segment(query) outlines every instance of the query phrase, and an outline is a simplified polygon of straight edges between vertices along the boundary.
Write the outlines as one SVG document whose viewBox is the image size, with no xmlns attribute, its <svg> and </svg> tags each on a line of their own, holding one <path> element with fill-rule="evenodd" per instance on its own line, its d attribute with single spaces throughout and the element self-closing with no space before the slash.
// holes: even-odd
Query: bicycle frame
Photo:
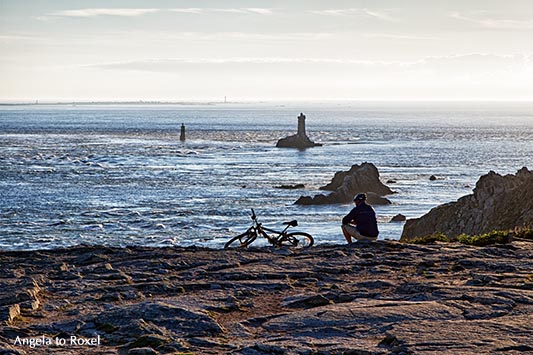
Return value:
<svg viewBox="0 0 533 355">
<path fill-rule="evenodd" d="M 248 229 L 253 231 L 257 237 L 262 236 L 268 240 L 272 245 L 279 245 L 279 239 L 285 235 L 289 227 L 298 225 L 296 221 L 292 221 L 288 223 L 284 229 L 280 232 L 270 228 L 264 227 L 261 223 L 257 221 L 257 216 L 252 208 L 252 215 L 253 225 Z M 270 236 L 267 232 L 273 233 L 278 236 Z"/>
<path fill-rule="evenodd" d="M 257 232 L 259 233 L 268 240 L 271 244 L 275 245 L 279 244 L 279 239 L 286 234 L 286 232 L 290 226 L 291 225 L 287 225 L 281 232 L 265 227 L 263 227 L 260 223 Z M 266 232 L 277 234 L 277 236 L 271 236 L 267 233 Z"/>
</svg>

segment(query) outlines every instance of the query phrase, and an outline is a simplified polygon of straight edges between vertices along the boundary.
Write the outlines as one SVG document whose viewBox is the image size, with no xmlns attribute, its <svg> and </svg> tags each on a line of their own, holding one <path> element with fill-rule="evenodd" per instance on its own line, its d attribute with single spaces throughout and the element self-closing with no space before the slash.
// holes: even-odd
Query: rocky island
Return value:
<svg viewBox="0 0 533 355">
<path fill-rule="evenodd" d="M 521 354 L 533 352 L 531 320 L 533 315 L 533 243 L 516 242 L 479 248 L 455 243 L 416 245 L 390 241 L 377 241 L 346 246 L 324 245 L 304 250 L 261 248 L 218 250 L 199 248 L 115 248 L 84 246 L 48 251 L 0 252 L 1 283 L 0 288 L 0 354 L 123 354 L 127 355 L 168 354 L 240 354 L 244 355 L 291 354 Z"/>
<path fill-rule="evenodd" d="M 330 183 L 319 189 L 332 192 L 328 194 L 319 194 L 312 197 L 308 196 L 301 196 L 294 204 L 306 205 L 335 204 L 347 203 L 351 202 L 357 193 L 367 193 L 369 204 L 390 204 L 391 202 L 382 196 L 394 193 L 390 188 L 385 185 L 380 181 L 378 169 L 371 163 L 365 162 L 359 165 L 355 164 L 347 171 L 340 171 L 335 174 Z"/>
<path fill-rule="evenodd" d="M 302 112 L 298 117 L 298 129 L 297 134 L 282 138 L 277 141 L 276 147 L 283 148 L 291 148 L 304 149 L 318 146 L 322 146 L 322 144 L 313 142 L 309 138 L 306 133 L 305 126 L 305 121 L 306 117 Z"/>
</svg>

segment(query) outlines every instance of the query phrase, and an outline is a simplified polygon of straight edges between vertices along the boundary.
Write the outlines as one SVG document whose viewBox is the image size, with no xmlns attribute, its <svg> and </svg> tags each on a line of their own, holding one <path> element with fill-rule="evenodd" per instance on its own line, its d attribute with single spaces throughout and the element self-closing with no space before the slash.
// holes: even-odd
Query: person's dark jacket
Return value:
<svg viewBox="0 0 533 355">
<path fill-rule="evenodd" d="M 343 218 L 342 223 L 345 224 L 351 223 L 356 224 L 358 230 L 363 236 L 370 237 L 377 237 L 379 233 L 377 226 L 376 214 L 373 208 L 369 205 L 363 202 L 358 205 L 350 211 L 348 215 Z"/>
</svg>

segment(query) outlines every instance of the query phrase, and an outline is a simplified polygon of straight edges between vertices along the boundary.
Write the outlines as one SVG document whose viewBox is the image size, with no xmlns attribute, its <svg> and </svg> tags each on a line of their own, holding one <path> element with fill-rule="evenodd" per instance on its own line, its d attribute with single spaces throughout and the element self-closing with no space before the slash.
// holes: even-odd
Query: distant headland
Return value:
<svg viewBox="0 0 533 355">
<path fill-rule="evenodd" d="M 0 106 L 61 106 L 94 105 L 188 105 L 210 105 L 229 104 L 234 102 L 225 101 L 169 101 L 147 100 L 125 101 L 41 101 L 37 100 L 35 101 L 26 101 L 0 102 Z"/>
</svg>

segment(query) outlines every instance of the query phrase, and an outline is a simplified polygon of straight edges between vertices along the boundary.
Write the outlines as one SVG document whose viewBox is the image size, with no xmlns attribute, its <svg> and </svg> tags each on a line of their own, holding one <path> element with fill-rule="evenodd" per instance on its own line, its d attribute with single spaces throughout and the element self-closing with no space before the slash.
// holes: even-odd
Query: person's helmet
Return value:
<svg viewBox="0 0 533 355">
<path fill-rule="evenodd" d="M 355 202 L 356 201 L 366 201 L 367 197 L 368 196 L 364 193 L 360 193 L 355 196 L 353 201 Z"/>
</svg>

